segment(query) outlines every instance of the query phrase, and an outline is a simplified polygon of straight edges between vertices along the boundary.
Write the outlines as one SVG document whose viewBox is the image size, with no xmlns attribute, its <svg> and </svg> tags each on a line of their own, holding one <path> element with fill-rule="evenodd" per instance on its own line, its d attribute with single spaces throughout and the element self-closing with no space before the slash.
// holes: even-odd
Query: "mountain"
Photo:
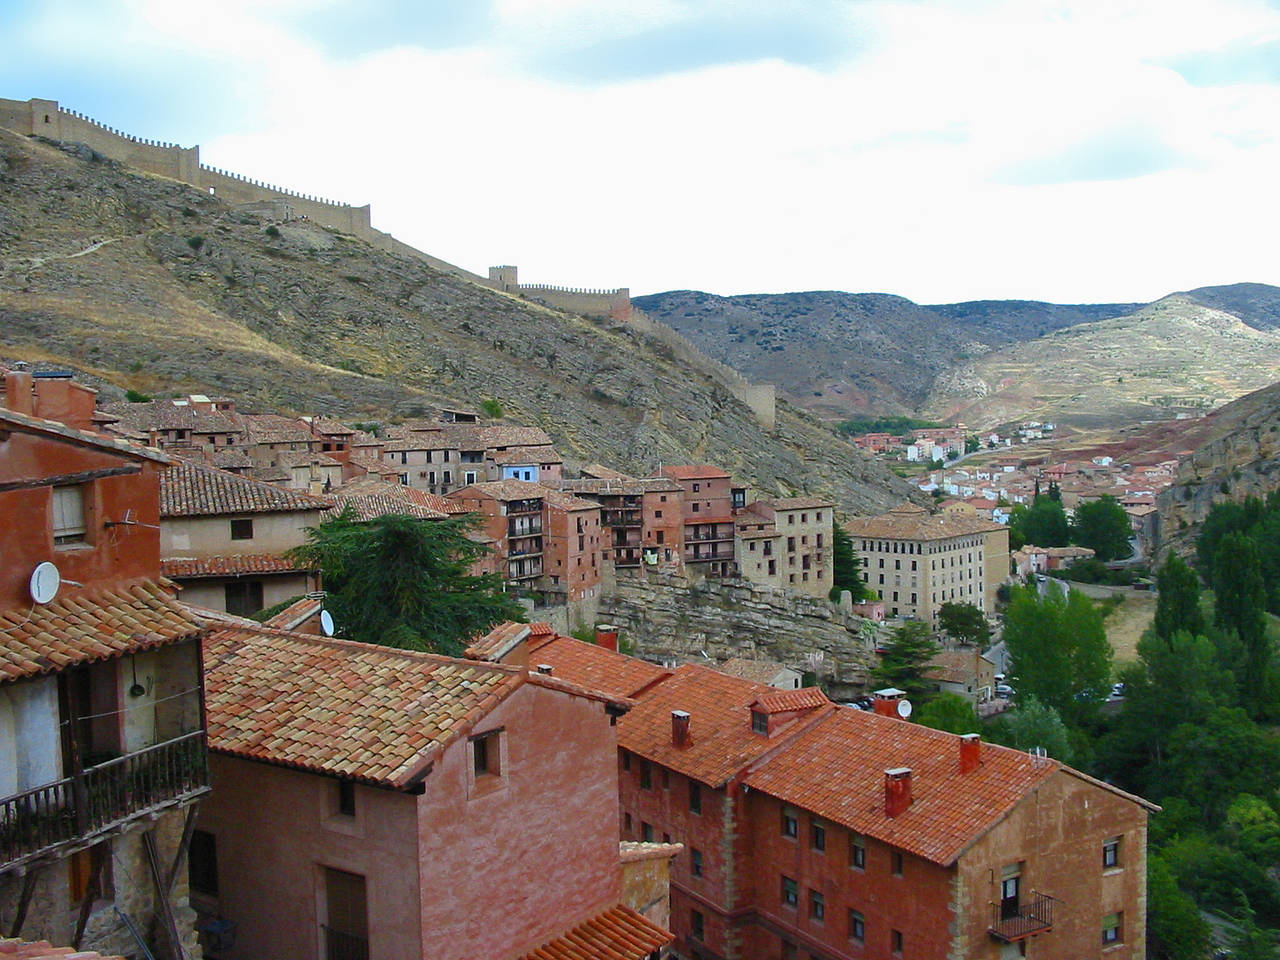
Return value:
<svg viewBox="0 0 1280 960">
<path fill-rule="evenodd" d="M 832 495 L 848 510 L 877 511 L 916 493 L 805 412 L 781 403 L 776 431 L 768 431 L 722 386 L 625 322 L 568 315 L 507 295 L 306 221 L 273 224 L 175 181 L 135 172 L 85 148 L 31 140 L 0 130 L 0 359 L 67 366 L 116 399 L 126 388 L 149 394 L 200 393 L 231 395 L 247 410 L 317 413 L 357 420 L 425 415 L 442 403 L 474 405 L 496 398 L 512 421 L 539 424 L 551 433 L 569 464 L 600 460 L 628 471 L 646 472 L 665 462 L 715 462 L 768 494 L 808 492 Z"/>
<path fill-rule="evenodd" d="M 821 292 L 720 297 L 689 290 L 636 298 L 644 312 L 676 328 L 706 351 L 756 379 L 773 380 L 789 398 L 823 416 L 839 418 L 866 413 L 958 418 L 983 429 L 1027 418 L 1047 419 L 1080 429 L 1111 428 L 1135 420 L 1171 417 L 1180 412 L 1202 412 L 1277 379 L 1280 338 L 1280 289 L 1255 283 L 1190 290 L 1149 304 L 1055 304 L 1027 301 L 980 301 L 922 306 L 892 295 Z"/>
</svg>

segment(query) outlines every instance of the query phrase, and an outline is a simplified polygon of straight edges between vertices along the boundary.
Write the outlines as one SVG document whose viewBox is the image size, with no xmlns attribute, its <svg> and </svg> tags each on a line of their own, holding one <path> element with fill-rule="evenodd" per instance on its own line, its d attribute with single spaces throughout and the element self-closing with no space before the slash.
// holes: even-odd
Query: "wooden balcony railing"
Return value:
<svg viewBox="0 0 1280 960">
<path fill-rule="evenodd" d="M 72 843 L 171 803 L 185 799 L 208 787 L 207 749 L 202 729 L 88 768 L 78 776 L 61 779 L 9 797 L 0 798 L 0 870 L 55 851 L 61 845 Z"/>
<path fill-rule="evenodd" d="M 1009 904 L 992 903 L 992 920 L 989 931 L 994 938 L 1005 942 L 1015 942 L 1036 934 L 1046 932 L 1053 927 L 1055 906 L 1062 902 L 1049 895 L 1032 891 L 1029 899 L 1022 902 L 1012 909 Z"/>
</svg>

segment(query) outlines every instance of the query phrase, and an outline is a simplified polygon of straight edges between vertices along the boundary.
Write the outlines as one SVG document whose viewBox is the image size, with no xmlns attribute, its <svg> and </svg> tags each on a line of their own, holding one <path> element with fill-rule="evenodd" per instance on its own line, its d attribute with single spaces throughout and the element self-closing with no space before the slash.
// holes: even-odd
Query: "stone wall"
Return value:
<svg viewBox="0 0 1280 960">
<path fill-rule="evenodd" d="M 735 657 L 774 660 L 800 671 L 813 671 L 834 699 L 846 699 L 865 690 L 867 671 L 874 664 L 876 642 L 880 629 L 872 622 L 843 611 L 824 598 L 807 597 L 787 590 L 754 584 L 744 580 L 692 580 L 681 574 L 645 572 L 642 576 L 619 578 L 615 594 L 603 599 L 600 612 L 619 627 L 622 643 L 633 645 L 633 653 L 651 660 L 704 661 L 703 654 L 717 663 Z M 818 652 L 822 661 L 811 666 L 809 656 Z"/>
</svg>

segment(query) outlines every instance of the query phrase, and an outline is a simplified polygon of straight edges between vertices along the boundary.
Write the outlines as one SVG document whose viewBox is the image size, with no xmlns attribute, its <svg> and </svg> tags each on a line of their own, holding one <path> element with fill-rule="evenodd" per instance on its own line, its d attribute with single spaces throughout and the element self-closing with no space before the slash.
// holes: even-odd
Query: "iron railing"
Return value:
<svg viewBox="0 0 1280 960">
<path fill-rule="evenodd" d="M 1054 923 L 1054 908 L 1060 901 L 1049 895 L 1031 890 L 1030 898 L 1014 905 L 1004 902 L 992 904 L 992 921 L 989 929 L 992 936 L 1005 942 L 1014 942 L 1051 929 Z"/>
<path fill-rule="evenodd" d="M 58 780 L 0 800 L 0 869 L 33 858 L 164 805 L 182 800 L 208 786 L 207 747 L 202 729 L 85 769 L 80 775 Z"/>
<path fill-rule="evenodd" d="M 369 960 L 368 938 L 336 930 L 324 925 L 325 943 L 325 960 Z"/>
</svg>

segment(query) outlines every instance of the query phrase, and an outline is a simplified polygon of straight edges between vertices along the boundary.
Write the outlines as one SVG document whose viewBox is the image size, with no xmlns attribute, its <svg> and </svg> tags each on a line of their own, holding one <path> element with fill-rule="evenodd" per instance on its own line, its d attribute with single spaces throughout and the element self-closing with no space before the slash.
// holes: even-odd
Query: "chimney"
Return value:
<svg viewBox="0 0 1280 960">
<path fill-rule="evenodd" d="M 678 748 L 682 748 L 688 745 L 689 741 L 691 715 L 687 711 L 676 710 L 672 712 L 672 745 Z"/>
<path fill-rule="evenodd" d="M 553 672 L 553 666 L 549 664 L 538 664 L 536 668 L 538 674 L 551 675 Z"/>
<path fill-rule="evenodd" d="M 613 625 L 601 624 L 596 626 L 596 644 L 606 649 L 616 652 L 618 651 L 618 628 Z"/>
<path fill-rule="evenodd" d="M 899 704 L 905 697 L 905 691 L 892 687 L 874 691 L 873 710 L 878 715 L 900 719 Z"/>
<path fill-rule="evenodd" d="M 34 415 L 33 384 L 31 374 L 27 371 L 11 370 L 5 373 L 5 406 L 11 411 L 29 416 Z"/>
<path fill-rule="evenodd" d="M 912 802 L 911 782 L 912 778 L 912 769 L 903 767 L 885 770 L 885 815 L 892 818 L 906 812 Z"/>
<path fill-rule="evenodd" d="M 981 762 L 981 739 L 979 733 L 969 733 L 960 736 L 960 774 L 967 774 L 978 768 Z"/>
</svg>

